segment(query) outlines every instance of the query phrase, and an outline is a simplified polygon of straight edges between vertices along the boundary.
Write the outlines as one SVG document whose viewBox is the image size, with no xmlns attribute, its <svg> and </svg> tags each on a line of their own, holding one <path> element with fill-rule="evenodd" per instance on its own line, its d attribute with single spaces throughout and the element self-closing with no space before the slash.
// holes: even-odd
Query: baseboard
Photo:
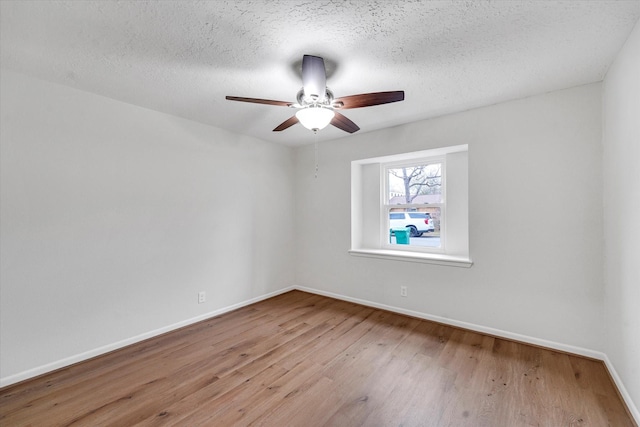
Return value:
<svg viewBox="0 0 640 427">
<path fill-rule="evenodd" d="M 380 309 L 432 321 L 481 333 L 550 349 L 603 361 L 620 394 L 636 424 L 640 425 L 640 413 L 612 364 L 605 353 L 593 350 L 555 342 L 497 329 L 451 319 L 369 301 L 306 287 L 296 286 L 295 289 L 306 292 Z"/>
<path fill-rule="evenodd" d="M 640 425 L 640 411 L 631 398 L 622 381 L 612 363 L 605 353 L 603 361 L 610 375 L 618 389 L 619 394 L 626 404 L 628 410 L 630 414 L 634 419 L 637 425 Z"/>
<path fill-rule="evenodd" d="M 205 320 L 269 298 L 294 290 L 294 287 L 288 287 L 283 289 L 259 296 L 188 319 L 129 338 L 75 355 L 9 376 L 0 378 L 0 388 L 4 387 L 42 375 L 110 352 L 171 331 Z"/>
<path fill-rule="evenodd" d="M 489 335 L 560 351 L 599 360 L 604 360 L 604 353 L 592 350 L 537 338 L 479 325 L 414 311 L 361 299 L 304 287 L 296 287 L 296 289 L 307 292 L 367 306 L 436 322 Z"/>
</svg>

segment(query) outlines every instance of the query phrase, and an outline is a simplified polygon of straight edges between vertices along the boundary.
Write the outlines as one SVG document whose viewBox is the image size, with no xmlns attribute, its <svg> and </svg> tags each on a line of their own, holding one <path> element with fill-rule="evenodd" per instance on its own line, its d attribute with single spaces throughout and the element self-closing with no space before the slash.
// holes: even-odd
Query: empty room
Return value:
<svg viewBox="0 0 640 427">
<path fill-rule="evenodd" d="M 0 426 L 639 426 L 640 413 L 640 0 L 492 1 L 339 0 L 133 1 L 0 1 Z"/>
</svg>

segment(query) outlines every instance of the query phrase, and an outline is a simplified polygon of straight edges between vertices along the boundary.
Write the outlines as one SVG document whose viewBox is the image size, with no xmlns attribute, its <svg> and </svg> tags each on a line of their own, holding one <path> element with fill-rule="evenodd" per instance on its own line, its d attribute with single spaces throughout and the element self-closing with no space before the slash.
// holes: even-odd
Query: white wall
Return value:
<svg viewBox="0 0 640 427">
<path fill-rule="evenodd" d="M 640 403 L 640 110 L 640 23 L 637 23 L 626 43 L 608 72 L 604 83 L 603 98 L 604 124 L 603 129 L 604 151 L 603 161 L 604 183 L 604 209 L 605 261 L 604 265 L 606 329 L 607 344 L 606 353 L 622 380 L 631 398 L 636 403 L 635 414 L 640 421 Z"/>
<path fill-rule="evenodd" d="M 296 284 L 316 290 L 463 322 L 595 351 L 603 351 L 603 252 L 601 130 L 601 84 L 592 84 L 451 115 L 398 127 L 319 144 L 319 176 L 314 180 L 313 146 L 296 148 L 296 217 L 299 240 L 296 252 Z M 351 256 L 347 252 L 350 245 L 350 161 L 358 159 L 469 143 L 469 216 L 471 269 Z M 408 286 L 409 298 L 399 297 L 400 284 Z M 382 116 L 391 105 L 378 107 Z"/>
<path fill-rule="evenodd" d="M 57 362 L 213 312 L 293 285 L 293 237 L 275 226 L 293 222 L 293 154 L 290 148 L 244 137 L 215 128 L 1 70 L 1 181 L 0 228 L 1 232 L 0 307 L 0 378 L 20 378 L 24 372 L 39 373 L 38 366 L 56 367 Z M 197 305 L 197 292 L 207 291 L 207 303 Z"/>
</svg>

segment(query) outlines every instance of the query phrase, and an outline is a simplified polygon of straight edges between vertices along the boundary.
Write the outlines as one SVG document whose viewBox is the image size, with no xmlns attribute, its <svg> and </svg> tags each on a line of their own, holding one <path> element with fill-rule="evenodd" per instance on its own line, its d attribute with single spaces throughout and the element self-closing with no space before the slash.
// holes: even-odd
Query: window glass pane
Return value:
<svg viewBox="0 0 640 427">
<path fill-rule="evenodd" d="M 403 204 L 419 204 L 442 203 L 442 163 L 428 164 L 394 168 L 387 169 L 388 173 L 388 182 L 389 198 L 388 202 L 390 205 Z"/>
<path fill-rule="evenodd" d="M 391 208 L 389 215 L 389 243 L 393 245 L 407 245 L 415 247 L 441 248 L 441 236 L 440 232 L 441 218 L 441 208 L 434 206 L 416 206 L 412 208 Z"/>
</svg>

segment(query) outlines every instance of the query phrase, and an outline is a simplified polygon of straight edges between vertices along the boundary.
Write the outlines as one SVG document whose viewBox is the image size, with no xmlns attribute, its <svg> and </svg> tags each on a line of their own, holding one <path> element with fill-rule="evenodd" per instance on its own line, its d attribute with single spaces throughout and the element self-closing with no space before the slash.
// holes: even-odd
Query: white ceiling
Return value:
<svg viewBox="0 0 640 427">
<path fill-rule="evenodd" d="M 293 101 L 301 86 L 300 65 L 303 53 L 324 56 L 328 71 L 327 85 L 337 97 L 367 92 L 405 90 L 404 102 L 342 111 L 361 127 L 360 133 L 499 102 L 602 80 L 608 68 L 640 16 L 640 0 L 622 1 L 460 1 L 372 0 L 138 1 L 0 1 L 0 60 L 3 67 L 104 96 L 274 142 L 297 146 L 314 141 L 312 133 L 299 125 L 277 133 L 271 130 L 296 112 L 290 108 L 225 101 L 225 95 Z M 331 126 L 318 134 L 321 141 L 349 135 Z"/>
</svg>

